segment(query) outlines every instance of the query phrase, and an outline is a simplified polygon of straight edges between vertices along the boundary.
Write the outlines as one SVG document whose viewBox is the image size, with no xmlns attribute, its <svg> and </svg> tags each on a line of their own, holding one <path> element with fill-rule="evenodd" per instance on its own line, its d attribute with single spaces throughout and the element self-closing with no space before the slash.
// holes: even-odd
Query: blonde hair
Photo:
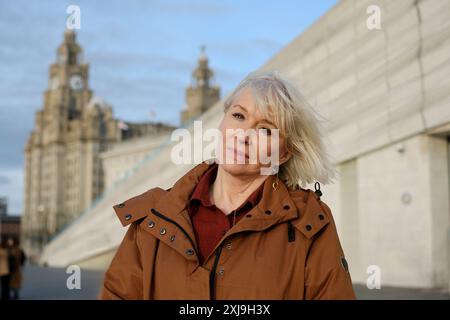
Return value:
<svg viewBox="0 0 450 320">
<path fill-rule="evenodd" d="M 320 126 L 318 114 L 313 109 L 293 83 L 282 76 L 276 71 L 262 73 L 257 72 L 250 73 L 234 90 L 224 103 L 224 112 L 227 112 L 236 96 L 245 88 L 250 89 L 256 106 L 266 119 L 270 119 L 280 131 L 280 136 L 284 137 L 287 149 L 292 155 L 289 160 L 279 166 L 279 176 L 289 188 L 296 189 L 300 185 L 304 188 L 308 183 L 319 182 L 324 184 L 331 183 L 336 174 L 335 170 L 324 147 L 322 130 Z"/>
</svg>

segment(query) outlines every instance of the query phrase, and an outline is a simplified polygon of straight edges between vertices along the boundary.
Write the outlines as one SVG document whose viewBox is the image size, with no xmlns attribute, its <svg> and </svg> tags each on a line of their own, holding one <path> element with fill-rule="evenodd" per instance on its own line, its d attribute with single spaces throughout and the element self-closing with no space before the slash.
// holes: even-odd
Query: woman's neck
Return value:
<svg viewBox="0 0 450 320">
<path fill-rule="evenodd" d="M 263 182 L 268 176 L 264 175 L 250 176 L 245 176 L 245 175 L 237 177 L 227 172 L 219 165 L 217 171 L 216 178 L 210 189 L 210 198 L 212 203 L 226 214 L 230 214 L 235 209 L 239 207 Z"/>
</svg>

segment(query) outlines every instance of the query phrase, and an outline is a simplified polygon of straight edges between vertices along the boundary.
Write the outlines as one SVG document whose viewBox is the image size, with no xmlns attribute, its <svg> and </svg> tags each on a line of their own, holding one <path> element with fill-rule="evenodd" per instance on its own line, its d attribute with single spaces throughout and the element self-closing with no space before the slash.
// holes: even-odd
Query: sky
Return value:
<svg viewBox="0 0 450 320">
<path fill-rule="evenodd" d="M 9 214 L 21 214 L 23 206 L 24 181 L 24 157 L 23 152 L 27 138 L 33 128 L 35 112 L 43 108 L 43 92 L 48 88 L 48 68 L 56 60 L 56 50 L 62 41 L 68 15 L 65 11 L 70 4 L 79 6 L 81 13 L 81 27 L 77 32 L 77 41 L 83 49 L 85 61 L 90 64 L 89 85 L 95 95 L 112 105 L 115 118 L 138 122 L 155 121 L 178 126 L 180 112 L 185 106 L 185 89 L 191 82 L 191 73 L 196 66 L 201 46 L 205 46 L 210 65 L 215 73 L 214 83 L 220 85 L 222 97 L 230 92 L 244 76 L 262 65 L 336 4 L 336 0 L 244 1 L 149 1 L 128 0 L 90 1 L 0 0 L 0 196 L 8 197 Z"/>
</svg>

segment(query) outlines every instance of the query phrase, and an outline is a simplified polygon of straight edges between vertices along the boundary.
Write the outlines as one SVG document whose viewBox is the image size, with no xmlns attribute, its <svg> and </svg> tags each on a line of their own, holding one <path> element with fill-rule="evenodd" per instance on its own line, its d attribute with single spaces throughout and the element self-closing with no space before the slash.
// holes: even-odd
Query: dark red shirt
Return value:
<svg viewBox="0 0 450 320">
<path fill-rule="evenodd" d="M 228 216 L 213 204 L 211 202 L 209 194 L 209 190 L 211 185 L 215 180 L 217 174 L 218 166 L 216 163 L 204 173 L 192 194 L 188 203 L 188 209 L 194 229 L 199 251 L 200 264 L 202 264 L 206 258 L 212 251 L 225 233 L 233 226 L 234 212 L 229 214 Z M 236 210 L 235 224 L 258 203 L 262 196 L 264 182 L 240 205 Z"/>
</svg>

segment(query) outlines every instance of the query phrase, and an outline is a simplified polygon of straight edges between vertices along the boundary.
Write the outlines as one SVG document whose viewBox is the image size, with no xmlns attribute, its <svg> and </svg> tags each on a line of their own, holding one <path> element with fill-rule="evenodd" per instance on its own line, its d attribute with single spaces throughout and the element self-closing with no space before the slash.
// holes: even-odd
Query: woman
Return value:
<svg viewBox="0 0 450 320">
<path fill-rule="evenodd" d="M 113 207 L 122 223 L 130 226 L 106 273 L 100 297 L 104 299 L 355 299 L 348 268 L 330 209 L 320 198 L 320 192 L 300 187 L 315 181 L 325 183 L 331 182 L 334 172 L 325 152 L 317 119 L 294 85 L 276 73 L 250 74 L 244 79 L 225 102 L 224 115 L 219 128 L 223 138 L 218 159 L 202 162 L 189 171 L 169 189 L 154 188 Z M 258 156 L 256 162 L 250 154 L 277 155 L 274 163 L 268 163 Z M 226 135 L 231 130 L 237 129 L 258 134 Z M 270 168 L 274 174 L 262 174 L 263 170 Z"/>
</svg>

